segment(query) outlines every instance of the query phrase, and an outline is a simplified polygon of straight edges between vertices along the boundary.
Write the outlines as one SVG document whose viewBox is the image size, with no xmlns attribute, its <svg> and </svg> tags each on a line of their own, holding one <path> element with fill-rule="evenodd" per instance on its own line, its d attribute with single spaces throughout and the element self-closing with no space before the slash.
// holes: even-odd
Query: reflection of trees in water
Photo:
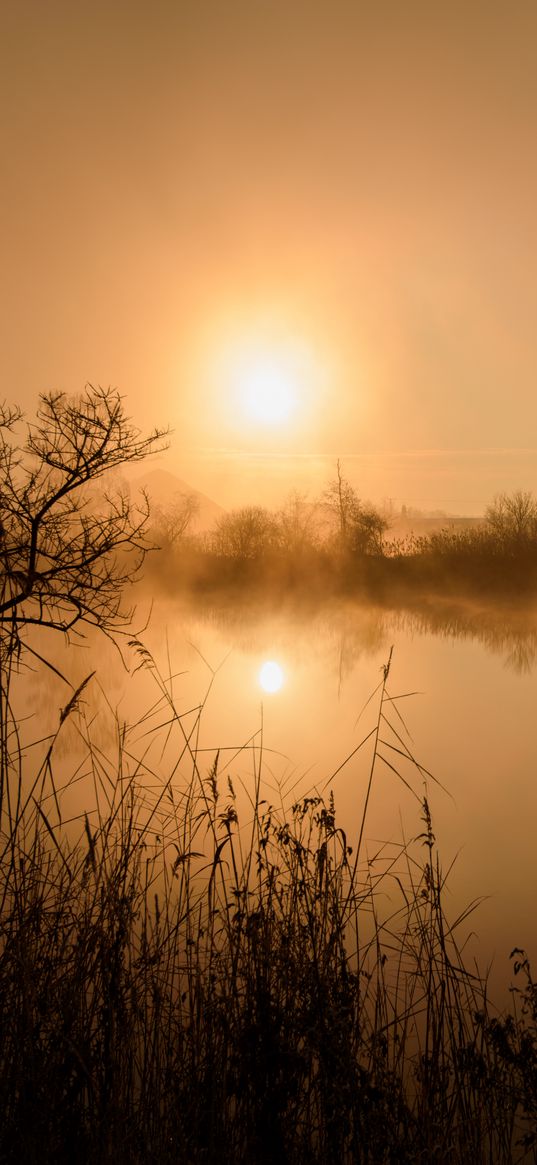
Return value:
<svg viewBox="0 0 537 1165">
<path fill-rule="evenodd" d="M 245 651 L 265 650 L 268 643 L 283 650 L 292 650 L 294 660 L 322 658 L 332 674 L 338 674 L 340 685 L 350 676 L 360 660 L 384 651 L 396 631 L 438 636 L 447 639 L 475 640 L 487 650 L 502 657 L 506 667 L 520 675 L 529 674 L 537 664 L 537 611 L 530 608 L 513 609 L 501 606 L 478 607 L 468 603 L 447 604 L 436 601 L 416 608 L 382 608 L 346 600 L 314 603 L 295 602 L 283 605 L 277 613 L 269 603 L 235 602 L 230 597 L 226 602 L 206 608 L 193 607 L 194 615 L 227 635 L 237 647 Z"/>
<path fill-rule="evenodd" d="M 505 661 L 505 665 L 520 675 L 529 674 L 533 669 L 537 655 L 537 636 L 533 633 L 532 643 L 522 640 L 516 641 L 511 649 L 506 656 Z"/>
<path fill-rule="evenodd" d="M 153 632 L 159 623 L 180 626 L 185 637 L 191 639 L 193 626 L 212 628 L 233 646 L 247 653 L 280 652 L 302 666 L 319 660 L 327 674 L 336 677 L 340 690 L 361 662 L 384 653 L 398 632 L 477 641 L 487 650 L 503 658 L 505 666 L 518 675 L 530 674 L 537 662 L 537 610 L 433 603 L 414 609 L 388 609 L 347 601 L 289 601 L 276 608 L 268 602 L 228 598 L 224 603 L 165 603 L 161 612 L 157 603 L 153 618 Z M 85 647 L 72 647 L 57 651 L 51 661 L 70 680 L 73 690 L 35 660 L 35 666 L 24 668 L 15 684 L 18 717 L 25 744 L 42 739 L 57 729 L 60 711 L 67 703 L 73 691 L 91 671 L 97 670 L 84 695 L 84 710 L 92 724 L 92 737 L 98 746 L 107 751 L 117 738 L 116 707 L 129 689 L 129 715 L 133 715 L 133 689 L 116 650 L 101 638 L 98 649 L 88 640 Z M 57 758 L 71 758 L 79 752 L 80 740 L 73 723 L 64 724 L 55 748 Z M 40 654 L 49 657 L 49 643 L 43 632 L 32 641 Z"/>
<path fill-rule="evenodd" d="M 537 661 L 537 612 L 531 609 L 516 610 L 500 607 L 474 608 L 471 604 L 454 606 L 433 605 L 420 609 L 409 609 L 390 612 L 389 619 L 394 630 L 400 629 L 406 632 L 437 635 L 443 638 L 473 640 L 479 643 L 487 650 L 502 657 L 506 667 L 521 675 L 531 673 Z"/>
<path fill-rule="evenodd" d="M 387 648 L 388 644 L 388 628 L 384 612 L 376 609 L 371 610 L 367 619 L 361 618 L 357 620 L 355 611 L 347 607 L 344 610 L 344 619 L 339 631 L 339 653 L 338 678 L 339 690 L 352 674 L 361 659 L 370 657 Z"/>
<path fill-rule="evenodd" d="M 321 659 L 325 668 L 332 674 L 338 675 L 340 684 L 351 674 L 361 659 L 370 657 L 385 649 L 387 644 L 387 628 L 386 613 L 379 608 L 346 602 L 334 602 L 318 604 L 298 603 L 286 604 L 277 611 L 267 603 L 244 602 L 242 597 L 240 603 L 229 599 L 226 603 L 214 604 L 200 609 L 196 604 L 192 609 L 194 617 L 228 637 L 236 648 L 246 652 L 281 651 L 292 656 L 296 663 L 307 663 L 313 659 Z"/>
</svg>

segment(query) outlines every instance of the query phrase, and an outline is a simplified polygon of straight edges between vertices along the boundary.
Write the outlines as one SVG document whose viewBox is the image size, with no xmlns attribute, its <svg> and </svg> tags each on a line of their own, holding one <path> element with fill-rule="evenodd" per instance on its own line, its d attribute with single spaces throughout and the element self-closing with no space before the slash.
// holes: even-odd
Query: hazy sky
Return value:
<svg viewBox="0 0 537 1165">
<path fill-rule="evenodd" d="M 537 488 L 537 2 L 454 0 L 145 0 L 0 0 L 2 306 L 2 394 L 31 408 L 40 390 L 80 390 L 86 381 L 119 387 L 140 427 L 169 423 L 176 433 L 165 465 L 224 503 L 278 498 L 288 485 L 319 485 L 339 455 L 361 494 L 434 508 L 477 513 L 497 489 Z M 298 406 L 290 424 L 256 425 L 237 406 L 233 379 L 254 353 L 282 365 L 298 380 Z"/>
</svg>

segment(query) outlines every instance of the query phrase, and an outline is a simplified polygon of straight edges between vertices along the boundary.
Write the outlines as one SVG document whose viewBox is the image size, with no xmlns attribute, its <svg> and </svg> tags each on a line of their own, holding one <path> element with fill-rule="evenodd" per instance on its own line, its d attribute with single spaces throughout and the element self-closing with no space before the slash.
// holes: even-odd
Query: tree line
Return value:
<svg viewBox="0 0 537 1165">
<path fill-rule="evenodd" d="M 142 490 L 135 499 L 117 474 L 125 465 L 136 463 L 165 447 L 168 430 L 158 428 L 143 436 L 127 416 L 122 397 L 115 390 L 88 386 L 76 398 L 60 392 L 41 395 L 35 420 L 27 422 L 19 409 L 0 405 L 0 663 L 20 653 L 25 630 L 35 624 L 74 637 L 92 625 L 110 636 L 129 627 L 132 611 L 122 603 L 126 585 L 138 579 L 147 551 L 159 548 L 178 555 L 190 549 L 237 560 L 250 560 L 273 554 L 300 558 L 320 551 L 336 560 L 364 558 L 475 559 L 485 556 L 515 559 L 537 554 L 537 501 L 530 490 L 499 494 L 489 506 L 480 525 L 471 529 L 445 529 L 404 543 L 389 541 L 389 516 L 360 497 L 337 461 L 336 473 L 315 503 L 295 491 L 277 512 L 252 504 L 223 514 L 211 531 L 194 539 L 190 529 L 197 505 L 193 496 L 179 497 L 170 508 L 154 506 Z"/>
<path fill-rule="evenodd" d="M 191 534 L 191 523 L 196 514 L 195 495 L 180 495 L 167 507 L 157 506 L 153 508 L 153 525 L 156 541 L 169 551 L 173 545 L 180 546 L 188 542 L 199 549 L 219 556 L 241 559 L 255 559 L 264 555 L 281 553 L 298 556 L 324 549 L 334 554 L 384 554 L 384 537 L 390 526 L 389 517 L 372 504 L 361 499 L 356 490 L 344 475 L 338 459 L 335 474 L 319 498 L 313 501 L 298 490 L 292 490 L 283 506 L 276 510 L 253 504 L 236 508 L 223 514 L 209 531 L 195 537 Z"/>
<path fill-rule="evenodd" d="M 389 513 L 360 498 L 355 488 L 344 476 L 338 460 L 335 475 L 317 500 L 312 501 L 303 493 L 293 489 L 282 507 L 274 511 L 256 504 L 235 508 L 223 514 L 209 531 L 196 535 L 192 534 L 192 521 L 197 511 L 195 495 L 180 495 L 168 507 L 152 506 L 152 527 L 156 543 L 166 551 L 192 549 L 226 558 L 254 559 L 269 555 L 284 554 L 297 557 L 323 551 L 335 557 L 406 557 L 433 558 L 498 556 L 514 558 L 537 552 L 537 500 L 531 491 L 517 490 L 498 494 L 487 507 L 481 522 L 470 527 L 456 527 L 447 517 L 444 526 L 429 533 L 395 538 L 391 536 L 392 519 Z"/>
</svg>

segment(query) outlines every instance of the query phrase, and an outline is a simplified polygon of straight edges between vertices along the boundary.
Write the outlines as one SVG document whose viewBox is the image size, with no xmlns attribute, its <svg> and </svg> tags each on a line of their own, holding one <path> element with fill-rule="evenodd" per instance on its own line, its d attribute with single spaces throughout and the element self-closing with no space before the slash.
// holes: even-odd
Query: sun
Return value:
<svg viewBox="0 0 537 1165">
<path fill-rule="evenodd" d="M 296 441 L 302 447 L 311 439 L 317 439 L 319 423 L 328 386 L 333 381 L 325 353 L 307 337 L 282 324 L 256 323 L 241 318 L 240 322 L 225 320 L 204 336 L 198 379 L 197 405 L 201 428 L 213 433 L 219 442 L 231 440 L 236 448 L 255 443 L 264 448 L 289 447 Z"/>
<path fill-rule="evenodd" d="M 258 679 L 260 685 L 263 690 L 268 693 L 274 693 L 280 690 L 285 681 L 285 676 L 280 664 L 273 660 L 266 660 L 263 664 L 259 672 Z"/>
<path fill-rule="evenodd" d="M 257 356 L 243 363 L 238 376 L 238 392 L 240 408 L 249 420 L 262 425 L 274 427 L 285 424 L 291 419 L 296 410 L 298 401 L 298 387 L 292 372 L 282 361 L 270 356 Z"/>
</svg>

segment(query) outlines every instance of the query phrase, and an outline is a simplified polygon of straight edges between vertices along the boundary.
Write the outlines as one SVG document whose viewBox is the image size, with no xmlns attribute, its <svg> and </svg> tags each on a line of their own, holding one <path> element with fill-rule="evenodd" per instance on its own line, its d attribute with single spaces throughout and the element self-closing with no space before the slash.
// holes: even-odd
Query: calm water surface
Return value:
<svg viewBox="0 0 537 1165">
<path fill-rule="evenodd" d="M 196 707 L 205 699 L 196 739 L 208 771 L 215 750 L 221 749 L 220 771 L 248 789 L 261 742 L 267 798 L 290 801 L 315 790 L 334 790 L 339 819 L 350 839 L 358 826 L 371 755 L 366 748 L 344 763 L 373 724 L 378 704 L 370 699 L 393 647 L 388 689 L 391 695 L 415 693 L 397 703 L 409 731 L 408 744 L 415 756 L 448 789 L 448 794 L 429 781 L 429 793 L 444 870 L 455 860 L 449 879 L 449 908 L 453 918 L 474 898 L 488 896 L 461 932 L 461 937 L 474 929 L 479 939 L 469 939 L 468 952 L 477 952 L 482 970 L 493 959 L 493 982 L 503 988 L 510 978 L 509 953 L 514 946 L 525 946 L 536 962 L 535 899 L 537 884 L 537 611 L 515 612 L 443 607 L 404 613 L 335 603 L 321 608 L 255 608 L 245 603 L 193 608 L 170 600 L 158 600 L 143 639 L 164 675 L 174 672 L 173 697 L 187 728 L 196 724 Z M 105 752 L 111 741 L 112 711 L 118 708 L 120 718 L 134 720 L 156 698 L 146 671 L 129 677 L 111 647 L 65 653 L 63 663 L 74 683 L 95 666 L 97 673 L 88 689 L 87 714 Z M 382 843 L 421 833 L 418 803 L 385 765 L 379 764 L 376 772 L 367 830 L 369 854 Z M 26 677 L 18 695 L 27 711 L 52 722 L 66 695 L 58 680 L 43 682 L 37 673 Z M 278 664 L 283 681 L 277 691 L 263 691 L 259 676 L 267 660 Z M 65 764 L 76 744 L 67 732 L 63 745 Z M 403 772 L 421 794 L 421 781 L 404 767 Z"/>
</svg>

